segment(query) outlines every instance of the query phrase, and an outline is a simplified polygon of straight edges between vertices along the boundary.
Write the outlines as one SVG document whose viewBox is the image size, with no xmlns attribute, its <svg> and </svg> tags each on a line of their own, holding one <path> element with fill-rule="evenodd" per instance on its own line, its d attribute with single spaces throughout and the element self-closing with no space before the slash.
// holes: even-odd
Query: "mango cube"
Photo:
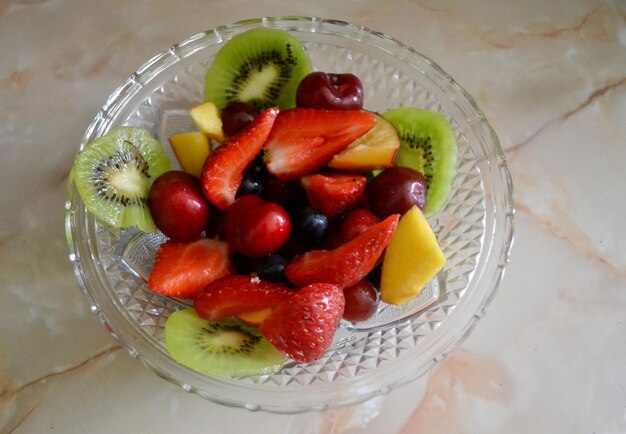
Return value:
<svg viewBox="0 0 626 434">
<path fill-rule="evenodd" d="M 205 134 L 211 139 L 221 142 L 225 140 L 219 108 L 212 102 L 208 102 L 195 106 L 188 111 L 198 129 Z"/>
<path fill-rule="evenodd" d="M 211 150 L 211 145 L 209 140 L 203 132 L 197 131 L 193 132 L 183 133 L 172 135 L 169 140 L 173 150 L 183 170 L 197 177 L 200 177 L 204 163 Z"/>
<path fill-rule="evenodd" d="M 396 305 L 401 304 L 417 296 L 420 292 L 422 287 L 442 269 L 446 261 L 435 235 L 421 210 L 414 206 L 401 217 L 396 230 L 386 250 L 382 266 L 381 289 L 381 298 L 384 302 Z"/>
<path fill-rule="evenodd" d="M 334 156 L 328 164 L 330 168 L 342 170 L 356 170 L 360 171 L 380 169 L 394 167 L 401 141 L 397 132 L 394 126 L 380 115 L 376 115 L 377 122 L 373 129 L 353 142 L 344 150 Z"/>
</svg>

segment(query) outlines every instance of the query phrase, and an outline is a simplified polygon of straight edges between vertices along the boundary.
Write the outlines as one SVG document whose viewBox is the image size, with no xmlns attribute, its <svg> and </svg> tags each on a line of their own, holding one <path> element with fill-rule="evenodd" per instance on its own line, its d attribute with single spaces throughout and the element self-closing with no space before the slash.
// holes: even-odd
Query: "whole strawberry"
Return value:
<svg viewBox="0 0 626 434">
<path fill-rule="evenodd" d="M 343 315 L 345 304 L 345 299 L 342 289 L 336 285 L 324 283 L 316 283 L 303 288 L 275 308 L 274 312 L 261 323 L 260 330 L 265 337 L 271 343 L 282 353 L 300 363 L 310 363 L 320 358 L 326 351 L 332 342 L 337 326 Z"/>
</svg>

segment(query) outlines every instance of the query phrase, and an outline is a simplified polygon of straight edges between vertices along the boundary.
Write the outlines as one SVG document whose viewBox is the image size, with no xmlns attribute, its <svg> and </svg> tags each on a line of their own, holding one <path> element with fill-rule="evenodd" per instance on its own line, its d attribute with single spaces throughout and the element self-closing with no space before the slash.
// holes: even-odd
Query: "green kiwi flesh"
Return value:
<svg viewBox="0 0 626 434">
<path fill-rule="evenodd" d="M 208 321 L 199 317 L 194 309 L 184 309 L 171 314 L 166 323 L 164 333 L 166 347 L 174 359 L 181 364 L 197 371 L 217 376 L 238 378 L 253 375 L 258 375 L 274 373 L 280 370 L 286 358 L 266 340 L 257 328 L 247 325 L 233 317 L 226 318 L 218 321 Z"/>
<path fill-rule="evenodd" d="M 456 174 L 456 168 L 457 146 L 453 130 L 448 120 L 439 113 L 427 110 L 414 108 L 398 108 L 386 112 L 381 115 L 395 126 L 398 132 L 401 143 L 397 158 L 397 166 L 408 167 L 420 172 L 427 182 L 427 194 L 424 212 L 427 216 L 434 214 L 439 210 L 449 197 L 453 180 Z"/>
<path fill-rule="evenodd" d="M 233 101 L 241 101 L 251 104 L 261 111 L 272 106 L 278 106 L 282 109 L 294 107 L 297 88 L 301 80 L 312 71 L 312 64 L 307 52 L 298 40 L 283 30 L 263 28 L 256 28 L 235 36 L 220 49 L 205 76 L 205 101 L 211 101 L 217 105 L 220 110 Z"/>
<path fill-rule="evenodd" d="M 151 216 L 147 201 L 149 190 L 154 180 L 163 173 L 170 170 L 170 162 L 159 142 L 153 138 L 147 130 L 135 127 L 120 127 L 86 145 L 77 155 L 71 175 L 78 191 L 88 211 L 101 221 L 117 228 L 136 226 L 144 232 L 155 232 L 157 229 Z"/>
</svg>

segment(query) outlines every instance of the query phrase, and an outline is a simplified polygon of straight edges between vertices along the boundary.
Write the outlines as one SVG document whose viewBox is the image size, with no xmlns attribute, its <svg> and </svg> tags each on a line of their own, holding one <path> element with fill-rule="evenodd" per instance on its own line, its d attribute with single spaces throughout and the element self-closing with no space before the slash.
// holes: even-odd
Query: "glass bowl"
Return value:
<svg viewBox="0 0 626 434">
<path fill-rule="evenodd" d="M 159 54 L 139 68 L 109 98 L 86 131 L 80 147 L 123 124 L 148 128 L 168 150 L 168 134 L 192 127 L 185 110 L 202 101 L 204 73 L 219 49 L 233 36 L 258 26 L 284 29 L 304 43 L 316 69 L 331 72 L 350 72 L 359 76 L 364 85 L 366 109 L 380 112 L 400 106 L 413 106 L 438 111 L 451 121 L 458 144 L 458 166 L 452 194 L 443 209 L 429 219 L 448 262 L 415 300 L 401 307 L 383 306 L 372 320 L 356 324 L 342 323 L 330 348 L 320 360 L 308 365 L 288 361 L 278 374 L 232 379 L 214 377 L 188 369 L 172 359 L 162 343 L 163 328 L 169 314 L 186 303 L 147 292 L 144 279 L 149 271 L 155 250 L 165 238 L 159 234 L 144 235 L 134 229 L 117 230 L 100 223 L 87 212 L 72 182 L 66 207 L 66 232 L 75 275 L 92 308 L 109 332 L 132 355 L 166 379 L 209 400 L 231 406 L 285 413 L 313 411 L 352 405 L 380 395 L 421 376 L 457 346 L 481 318 L 502 277 L 512 242 L 513 226 L 512 183 L 498 139 L 474 100 L 438 65 L 397 40 L 363 27 L 333 20 L 299 17 L 251 19 L 199 33 Z"/>
</svg>

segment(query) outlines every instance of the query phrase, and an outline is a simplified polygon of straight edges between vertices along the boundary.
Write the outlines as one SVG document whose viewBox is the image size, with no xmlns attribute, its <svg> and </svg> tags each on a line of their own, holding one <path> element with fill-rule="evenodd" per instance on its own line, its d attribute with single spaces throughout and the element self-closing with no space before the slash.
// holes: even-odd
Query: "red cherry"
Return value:
<svg viewBox="0 0 626 434">
<path fill-rule="evenodd" d="M 313 72 L 306 76 L 299 85 L 296 96 L 296 106 L 317 109 L 338 110 L 360 110 L 363 106 L 363 87 L 359 78 L 352 74 L 338 74 L 319 72 Z"/>
<path fill-rule="evenodd" d="M 278 204 L 266 201 L 255 195 L 244 195 L 235 201 L 226 211 L 223 222 L 224 237 L 231 247 L 243 255 L 251 257 L 261 257 L 276 252 L 287 240 L 291 232 L 291 221 L 287 212 Z"/>
<path fill-rule="evenodd" d="M 333 249 L 338 247 L 350 241 L 368 229 L 381 221 L 376 215 L 366 209 L 358 208 L 348 213 L 340 223 L 335 232 L 327 239 L 326 248 Z"/>
<path fill-rule="evenodd" d="M 378 307 L 380 299 L 379 294 L 371 282 L 366 280 L 362 280 L 355 284 L 344 289 L 345 303 L 343 318 L 349 321 L 355 322 L 367 320 L 375 313 Z"/>
<path fill-rule="evenodd" d="M 243 102 L 235 101 L 227 105 L 221 113 L 221 118 L 223 126 L 223 130 L 226 135 L 230 137 L 240 132 L 252 122 L 259 114 L 259 110 L 249 104 Z"/>
<path fill-rule="evenodd" d="M 370 211 L 363 209 L 356 209 L 348 214 L 343 221 L 341 227 L 339 236 L 342 244 L 350 241 L 373 226 L 380 222 L 380 219 Z"/>
<path fill-rule="evenodd" d="M 191 241 L 200 236 L 207 227 L 210 219 L 210 207 L 203 195 L 197 178 L 183 171 L 171 171 L 163 174 L 155 180 L 151 187 L 148 198 L 148 204 L 153 218 L 157 227 L 168 237 L 175 241 L 182 242 Z"/>
<path fill-rule="evenodd" d="M 403 214 L 407 211 L 414 205 L 423 210 L 425 206 L 427 193 L 427 186 L 424 177 L 417 171 L 407 167 L 393 167 L 395 168 L 386 169 L 371 181 L 368 188 L 370 208 L 377 216 L 383 219 L 392 214 Z"/>
</svg>

